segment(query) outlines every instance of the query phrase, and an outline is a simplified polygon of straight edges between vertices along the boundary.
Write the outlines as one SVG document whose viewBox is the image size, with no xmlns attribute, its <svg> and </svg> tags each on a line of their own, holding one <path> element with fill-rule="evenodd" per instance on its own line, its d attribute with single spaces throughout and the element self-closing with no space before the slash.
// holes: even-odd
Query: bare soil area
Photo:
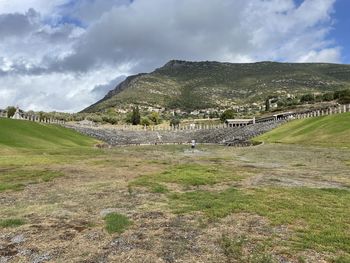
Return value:
<svg viewBox="0 0 350 263">
<path fill-rule="evenodd" d="M 345 248 L 350 236 L 349 207 L 344 202 L 349 200 L 350 174 L 350 149 L 307 147 L 288 145 L 266 144 L 258 147 L 232 148 L 220 146 L 200 146 L 193 152 L 186 146 L 173 145 L 163 146 L 125 147 L 97 150 L 95 154 L 61 160 L 52 152 L 47 162 L 14 163 L 4 158 L 0 160 L 2 166 L 0 173 L 5 173 L 7 169 L 42 169 L 58 171 L 64 175 L 51 180 L 26 185 L 21 189 L 0 191 L 0 219 L 21 219 L 24 223 L 18 226 L 0 226 L 0 262 L 212 262 L 331 262 L 335 260 L 349 259 L 350 248 Z M 303 202 L 308 199 L 317 207 L 325 207 L 341 220 L 342 227 L 339 231 L 348 233 L 334 233 L 339 240 L 324 240 L 328 230 L 332 230 L 332 218 L 322 222 L 323 209 L 318 216 L 325 229 L 317 238 L 313 236 L 317 231 L 312 226 L 317 223 L 304 217 L 301 211 Z M 113 212 L 126 216 L 132 223 L 124 232 L 111 234 L 107 232 L 104 217 Z M 197 205 L 194 194 L 200 199 L 203 193 L 219 195 Z M 269 202 L 275 197 L 277 201 L 282 196 L 284 200 L 290 200 L 290 207 L 285 203 L 277 205 Z M 239 192 L 237 200 L 225 195 L 229 188 Z M 211 177 L 201 178 L 202 168 Z M 190 167 L 188 176 L 182 172 L 183 167 Z M 22 160 L 30 153 L 17 153 Z M 339 203 L 334 201 L 333 195 L 340 195 Z M 295 194 L 300 190 L 304 199 Z M 214 213 L 212 209 L 223 213 L 218 215 Z"/>
</svg>

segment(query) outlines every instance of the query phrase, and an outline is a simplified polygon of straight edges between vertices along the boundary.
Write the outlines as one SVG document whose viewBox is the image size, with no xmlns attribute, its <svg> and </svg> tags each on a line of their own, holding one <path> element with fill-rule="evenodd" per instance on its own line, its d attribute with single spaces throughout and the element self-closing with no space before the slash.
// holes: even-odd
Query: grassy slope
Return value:
<svg viewBox="0 0 350 263">
<path fill-rule="evenodd" d="M 42 124 L 26 121 L 6 119 L 0 119 L 0 192 L 10 190 L 20 190 L 28 185 L 43 182 L 47 182 L 64 175 L 62 171 L 51 166 L 60 163 L 68 163 L 85 158 L 90 155 L 96 154 L 91 146 L 94 144 L 95 140 L 71 130 L 55 125 Z"/>
<path fill-rule="evenodd" d="M 59 126 L 42 124 L 32 122 L 7 119 L 0 119 L 0 145 L 15 148 L 40 149 L 49 149 L 66 147 L 70 147 L 93 146 L 94 140 L 86 136 L 84 136 L 76 132 Z"/>
<path fill-rule="evenodd" d="M 345 113 L 336 115 L 313 118 L 293 121 L 258 137 L 254 140 L 276 143 L 303 144 L 306 145 L 332 146 L 339 147 L 350 147 L 350 113 Z"/>
</svg>

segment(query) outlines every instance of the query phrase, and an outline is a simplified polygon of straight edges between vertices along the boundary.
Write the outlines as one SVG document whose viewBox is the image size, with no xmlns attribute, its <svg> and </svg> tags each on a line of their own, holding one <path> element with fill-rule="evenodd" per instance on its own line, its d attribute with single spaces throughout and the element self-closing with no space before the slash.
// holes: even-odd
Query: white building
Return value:
<svg viewBox="0 0 350 263">
<path fill-rule="evenodd" d="M 11 118 L 12 119 L 21 120 L 25 119 L 21 116 L 21 114 L 18 106 L 15 113 Z"/>
<path fill-rule="evenodd" d="M 229 127 L 235 127 L 246 126 L 250 124 L 255 124 L 255 118 L 251 119 L 227 119 L 225 122 L 226 126 Z"/>
</svg>

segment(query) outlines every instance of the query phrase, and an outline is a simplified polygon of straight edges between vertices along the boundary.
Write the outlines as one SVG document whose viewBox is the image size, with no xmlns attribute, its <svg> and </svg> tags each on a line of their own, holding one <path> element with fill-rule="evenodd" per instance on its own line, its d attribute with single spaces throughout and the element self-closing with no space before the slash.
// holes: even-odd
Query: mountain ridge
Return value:
<svg viewBox="0 0 350 263">
<path fill-rule="evenodd" d="M 197 62 L 181 60 L 171 60 L 163 66 L 149 73 L 142 73 L 130 76 L 124 81 L 117 85 L 115 89 L 109 91 L 105 97 L 82 111 L 83 112 L 94 112 L 103 111 L 109 108 L 128 108 L 132 105 L 159 108 L 189 110 L 209 108 L 228 108 L 233 106 L 256 102 L 262 104 L 268 95 L 279 94 L 300 94 L 308 92 L 325 92 L 350 87 L 350 65 L 344 64 L 322 63 L 286 63 L 266 61 L 251 63 L 235 63 L 211 61 L 201 61 Z"/>
</svg>

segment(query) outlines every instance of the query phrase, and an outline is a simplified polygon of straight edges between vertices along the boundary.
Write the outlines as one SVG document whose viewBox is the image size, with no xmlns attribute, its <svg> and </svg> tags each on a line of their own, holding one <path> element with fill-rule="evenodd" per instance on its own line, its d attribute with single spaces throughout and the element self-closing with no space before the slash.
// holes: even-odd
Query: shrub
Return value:
<svg viewBox="0 0 350 263">
<path fill-rule="evenodd" d="M 151 124 L 151 120 L 147 117 L 142 117 L 141 119 L 141 123 L 139 123 L 143 126 L 149 126 Z"/>
<path fill-rule="evenodd" d="M 160 124 L 161 123 L 161 119 L 158 113 L 156 112 L 152 112 L 148 117 L 151 122 L 156 125 Z"/>
</svg>

